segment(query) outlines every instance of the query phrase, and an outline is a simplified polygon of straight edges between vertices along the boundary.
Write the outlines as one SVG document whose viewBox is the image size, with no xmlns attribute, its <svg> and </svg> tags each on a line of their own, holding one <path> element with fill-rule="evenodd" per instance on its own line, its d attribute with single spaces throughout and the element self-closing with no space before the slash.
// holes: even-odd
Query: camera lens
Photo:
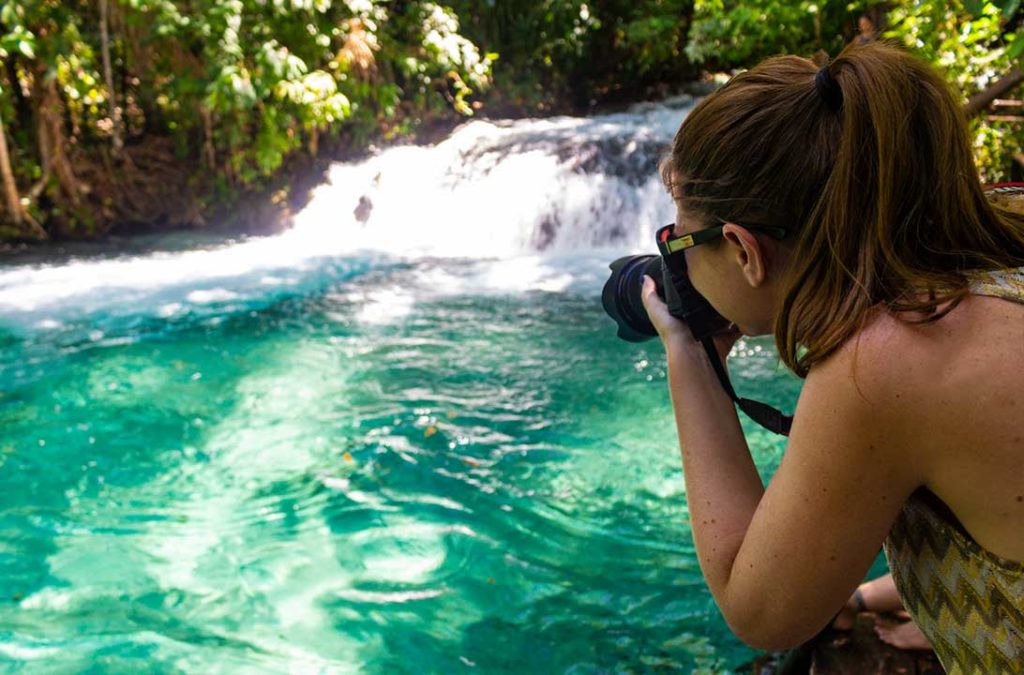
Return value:
<svg viewBox="0 0 1024 675">
<path fill-rule="evenodd" d="M 662 286 L 662 261 L 658 255 L 637 255 L 619 258 L 610 264 L 611 275 L 605 284 L 602 293 L 602 304 L 605 311 L 618 325 L 618 337 L 631 342 L 639 342 L 653 338 L 657 333 L 651 322 L 643 305 L 642 298 L 643 275 L 648 275 L 653 278 L 657 286 L 658 295 L 664 299 L 664 290 Z"/>
</svg>

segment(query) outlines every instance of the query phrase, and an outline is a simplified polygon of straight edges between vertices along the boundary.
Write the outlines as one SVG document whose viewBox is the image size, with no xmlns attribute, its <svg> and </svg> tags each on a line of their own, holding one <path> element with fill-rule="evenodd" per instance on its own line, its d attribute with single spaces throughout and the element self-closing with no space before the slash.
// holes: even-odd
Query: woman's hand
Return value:
<svg viewBox="0 0 1024 675">
<path fill-rule="evenodd" d="M 699 354 L 705 353 L 701 344 L 695 338 L 687 325 L 669 313 L 667 305 L 657 294 L 655 281 L 648 275 L 644 275 L 643 287 L 641 296 L 645 308 L 667 351 L 681 350 L 688 353 Z M 714 341 L 723 363 L 737 340 L 743 334 L 731 323 L 727 328 L 714 335 Z"/>
<path fill-rule="evenodd" d="M 858 601 L 857 593 L 861 592 L 859 587 L 854 595 L 846 602 L 841 610 L 833 619 L 832 626 L 835 630 L 847 631 L 853 628 L 858 615 L 862 611 L 868 611 L 864 605 L 863 597 Z"/>
</svg>

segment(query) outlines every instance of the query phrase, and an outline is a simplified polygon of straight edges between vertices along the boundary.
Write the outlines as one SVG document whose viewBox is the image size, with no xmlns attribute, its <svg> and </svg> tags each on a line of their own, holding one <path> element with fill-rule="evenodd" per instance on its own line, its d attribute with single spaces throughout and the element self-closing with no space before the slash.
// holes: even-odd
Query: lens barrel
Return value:
<svg viewBox="0 0 1024 675">
<path fill-rule="evenodd" d="M 650 275 L 656 283 L 658 295 L 664 300 L 663 274 L 661 257 L 654 255 L 636 255 L 619 258 L 610 264 L 611 273 L 602 290 L 602 305 L 605 311 L 618 325 L 617 337 L 632 342 L 641 342 L 655 337 L 657 333 L 647 314 L 642 301 L 643 275 Z"/>
<path fill-rule="evenodd" d="M 650 275 L 655 282 L 658 296 L 665 301 L 670 314 L 687 324 L 696 340 L 703 340 L 726 327 L 729 322 L 719 315 L 710 304 L 690 283 L 684 261 L 678 267 L 666 268 L 663 259 L 656 255 L 637 255 L 619 258 L 610 264 L 611 274 L 602 291 L 602 305 L 606 312 L 618 325 L 617 337 L 632 342 L 639 342 L 655 337 L 657 333 L 648 316 L 642 301 L 643 275 Z"/>
</svg>

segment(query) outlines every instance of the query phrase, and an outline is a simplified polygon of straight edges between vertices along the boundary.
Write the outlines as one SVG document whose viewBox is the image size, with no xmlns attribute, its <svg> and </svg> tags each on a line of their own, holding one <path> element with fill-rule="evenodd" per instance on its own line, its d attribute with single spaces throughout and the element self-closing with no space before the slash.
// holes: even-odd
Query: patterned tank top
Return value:
<svg viewBox="0 0 1024 675">
<path fill-rule="evenodd" d="M 928 638 L 944 668 L 950 675 L 1024 673 L 1024 563 L 1004 559 L 983 548 L 974 540 L 944 503 L 930 491 L 922 488 L 915 492 L 903 507 L 885 543 L 885 551 L 894 580 L 906 608 Z M 971 287 L 972 293 L 998 297 L 1024 303 L 1024 268 L 975 275 Z"/>
</svg>

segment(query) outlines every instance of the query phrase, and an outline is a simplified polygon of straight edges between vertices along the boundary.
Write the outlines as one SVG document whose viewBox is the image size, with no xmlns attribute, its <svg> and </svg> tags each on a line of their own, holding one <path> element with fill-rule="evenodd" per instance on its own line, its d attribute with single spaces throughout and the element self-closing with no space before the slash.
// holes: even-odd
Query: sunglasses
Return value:
<svg viewBox="0 0 1024 675">
<path fill-rule="evenodd" d="M 675 223 L 667 225 L 658 230 L 656 236 L 659 249 L 663 257 L 667 258 L 678 253 L 721 237 L 725 221 L 719 225 L 678 236 L 674 235 Z M 787 233 L 784 228 L 760 225 L 744 225 L 749 229 L 763 232 L 776 239 L 784 239 Z"/>
</svg>

